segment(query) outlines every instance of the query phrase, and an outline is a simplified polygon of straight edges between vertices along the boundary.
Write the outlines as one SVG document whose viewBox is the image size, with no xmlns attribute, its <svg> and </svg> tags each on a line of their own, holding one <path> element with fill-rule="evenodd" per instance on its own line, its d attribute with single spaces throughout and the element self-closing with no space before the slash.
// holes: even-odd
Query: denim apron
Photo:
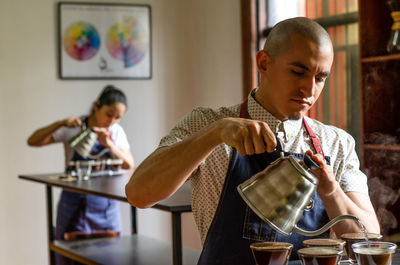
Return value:
<svg viewBox="0 0 400 265">
<path fill-rule="evenodd" d="M 219 203 L 212 222 L 208 231 L 198 263 L 198 265 L 254 265 L 255 263 L 249 245 L 254 242 L 259 241 L 280 241 L 289 242 L 294 245 L 290 259 L 298 259 L 297 250 L 302 247 L 302 241 L 311 238 L 294 232 L 288 237 L 278 233 L 274 230 L 251 210 L 241 198 L 237 190 L 237 186 L 255 174 L 263 170 L 268 165 L 280 156 L 275 153 L 268 153 L 240 156 L 234 148 L 220 197 Z M 316 191 L 304 212 L 302 217 L 296 225 L 305 230 L 315 230 L 323 226 L 329 219 L 322 201 Z M 247 100 L 242 105 L 240 117 L 245 118 L 249 117 L 247 110 Z M 285 155 L 293 155 L 299 159 L 303 159 L 303 154 L 297 154 L 285 152 Z M 317 237 L 329 237 L 329 231 Z M 307 131 L 312 129 L 307 125 Z M 324 158 L 329 162 L 329 157 Z"/>
<path fill-rule="evenodd" d="M 55 234 L 55 239 L 60 240 L 64 240 L 64 232 L 81 231 L 89 233 L 95 230 L 108 230 L 121 231 L 121 220 L 119 206 L 117 201 L 103 197 L 79 193 L 63 190 L 58 204 Z M 56 255 L 57 264 L 80 264 L 60 255 Z M 105 147 L 96 142 L 96 143 L 91 152 L 92 155 L 100 153 Z M 71 161 L 84 160 L 89 160 L 82 157 L 75 151 L 71 160 Z M 109 153 L 105 153 L 101 158 L 110 158 Z"/>
</svg>

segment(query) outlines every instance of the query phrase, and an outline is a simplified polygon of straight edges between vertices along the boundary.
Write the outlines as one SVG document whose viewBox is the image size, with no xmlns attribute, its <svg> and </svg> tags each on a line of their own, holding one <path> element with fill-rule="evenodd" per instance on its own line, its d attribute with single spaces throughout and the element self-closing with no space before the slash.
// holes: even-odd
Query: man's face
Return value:
<svg viewBox="0 0 400 265">
<path fill-rule="evenodd" d="M 333 50 L 330 44 L 320 46 L 314 42 L 295 34 L 292 38 L 292 45 L 288 50 L 281 53 L 274 58 L 265 53 L 265 71 L 261 72 L 260 96 L 259 100 L 262 105 L 277 118 L 281 120 L 292 119 L 299 119 L 308 111 L 318 98 L 323 88 L 325 81 L 328 76 L 333 60 Z"/>
</svg>

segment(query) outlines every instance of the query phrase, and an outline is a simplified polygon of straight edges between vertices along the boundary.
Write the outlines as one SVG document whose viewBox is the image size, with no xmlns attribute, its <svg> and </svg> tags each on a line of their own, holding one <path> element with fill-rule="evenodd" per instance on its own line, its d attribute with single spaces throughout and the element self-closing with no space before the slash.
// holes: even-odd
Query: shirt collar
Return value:
<svg viewBox="0 0 400 265">
<path fill-rule="evenodd" d="M 271 129 L 276 135 L 278 132 L 282 132 L 286 141 L 291 137 L 296 135 L 302 127 L 302 119 L 294 120 L 287 120 L 282 122 L 275 117 L 258 103 L 255 99 L 255 95 L 256 89 L 249 94 L 248 99 L 248 111 L 250 119 L 259 120 L 267 123 Z"/>
</svg>

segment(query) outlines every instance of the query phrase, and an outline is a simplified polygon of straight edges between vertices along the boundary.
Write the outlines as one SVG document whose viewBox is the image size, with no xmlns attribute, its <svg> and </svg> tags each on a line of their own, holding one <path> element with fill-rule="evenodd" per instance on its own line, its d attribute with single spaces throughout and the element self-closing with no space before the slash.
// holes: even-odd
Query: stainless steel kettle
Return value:
<svg viewBox="0 0 400 265">
<path fill-rule="evenodd" d="M 103 149 L 99 154 L 93 155 L 90 154 L 97 140 L 97 136 L 96 132 L 92 129 L 88 128 L 86 130 L 84 123 L 82 126 L 82 131 L 76 136 L 69 141 L 70 146 L 84 158 L 96 159 L 100 157 L 104 154 L 110 150 L 107 148 Z"/>
<path fill-rule="evenodd" d="M 296 158 L 290 155 L 285 158 L 282 144 L 277 137 L 278 146 L 274 152 L 277 154 L 278 158 L 263 170 L 244 182 L 238 185 L 237 189 L 242 198 L 247 204 L 259 217 L 270 225 L 275 230 L 287 236 L 294 231 L 304 235 L 312 236 L 319 235 L 326 231 L 337 222 L 346 219 L 352 219 L 359 222 L 358 218 L 352 215 L 346 215 L 338 216 L 316 231 L 306 231 L 296 226 L 311 198 L 316 190 L 318 183 L 318 178 L 312 174 L 307 170 L 319 168 L 318 164 L 313 161 L 311 157 L 305 154 L 303 166 L 298 162 Z"/>
</svg>

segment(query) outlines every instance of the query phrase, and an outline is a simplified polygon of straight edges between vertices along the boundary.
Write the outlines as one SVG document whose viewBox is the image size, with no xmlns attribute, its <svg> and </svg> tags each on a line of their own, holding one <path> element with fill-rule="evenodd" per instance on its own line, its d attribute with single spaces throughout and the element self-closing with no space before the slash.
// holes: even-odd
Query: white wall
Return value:
<svg viewBox="0 0 400 265">
<path fill-rule="evenodd" d="M 0 208 L 0 233 L 4 235 L 5 227 L 5 221 L 7 216 L 6 207 L 7 202 L 6 201 L 6 183 L 5 165 L 6 167 L 5 158 L 6 152 L 4 147 L 6 142 L 5 137 L 5 130 L 7 129 L 5 125 L 5 115 L 2 113 L 6 113 L 6 109 L 3 104 L 2 104 L 5 98 L 5 88 L 7 84 L 6 80 L 4 78 L 5 74 L 4 72 L 6 64 L 4 59 L 6 51 L 5 47 L 5 43 L 3 43 L 3 36 L 0 40 L 0 125 L 1 123 L 0 130 L 0 202 L 2 202 Z M 3 235 L 0 239 L 0 264 L 6 264 L 6 247 L 7 241 Z M 6 19 L 3 15 L 5 8 L 2 2 L 0 5 L 0 32 L 5 32 L 6 24 Z"/>
<path fill-rule="evenodd" d="M 45 195 L 44 185 L 17 179 L 18 174 L 29 173 L 60 172 L 63 168 L 63 156 L 61 144 L 42 148 L 31 148 L 26 145 L 26 139 L 35 129 L 67 116 L 87 113 L 91 104 L 104 85 L 111 83 L 122 89 L 128 96 L 129 108 L 121 123 L 127 133 L 137 164 L 141 162 L 157 145 L 161 137 L 167 133 L 174 123 L 193 107 L 201 105 L 215 106 L 235 104 L 241 100 L 241 49 L 239 0 L 158 0 L 124 1 L 150 4 L 152 8 L 153 52 L 153 78 L 149 80 L 105 80 L 65 81 L 57 78 L 56 17 L 56 0 L 0 0 L 0 82 L 1 121 L 0 140 L 0 199 L 2 203 L 0 210 L 0 264 L 48 264 L 47 249 Z M 167 240 L 171 240 L 170 214 L 156 210 L 139 210 L 139 233 Z M 185 246 L 200 249 L 200 244 L 192 213 L 183 215 L 183 241 Z M 124 229 L 129 232 L 129 206 L 121 204 L 124 214 Z"/>
</svg>

